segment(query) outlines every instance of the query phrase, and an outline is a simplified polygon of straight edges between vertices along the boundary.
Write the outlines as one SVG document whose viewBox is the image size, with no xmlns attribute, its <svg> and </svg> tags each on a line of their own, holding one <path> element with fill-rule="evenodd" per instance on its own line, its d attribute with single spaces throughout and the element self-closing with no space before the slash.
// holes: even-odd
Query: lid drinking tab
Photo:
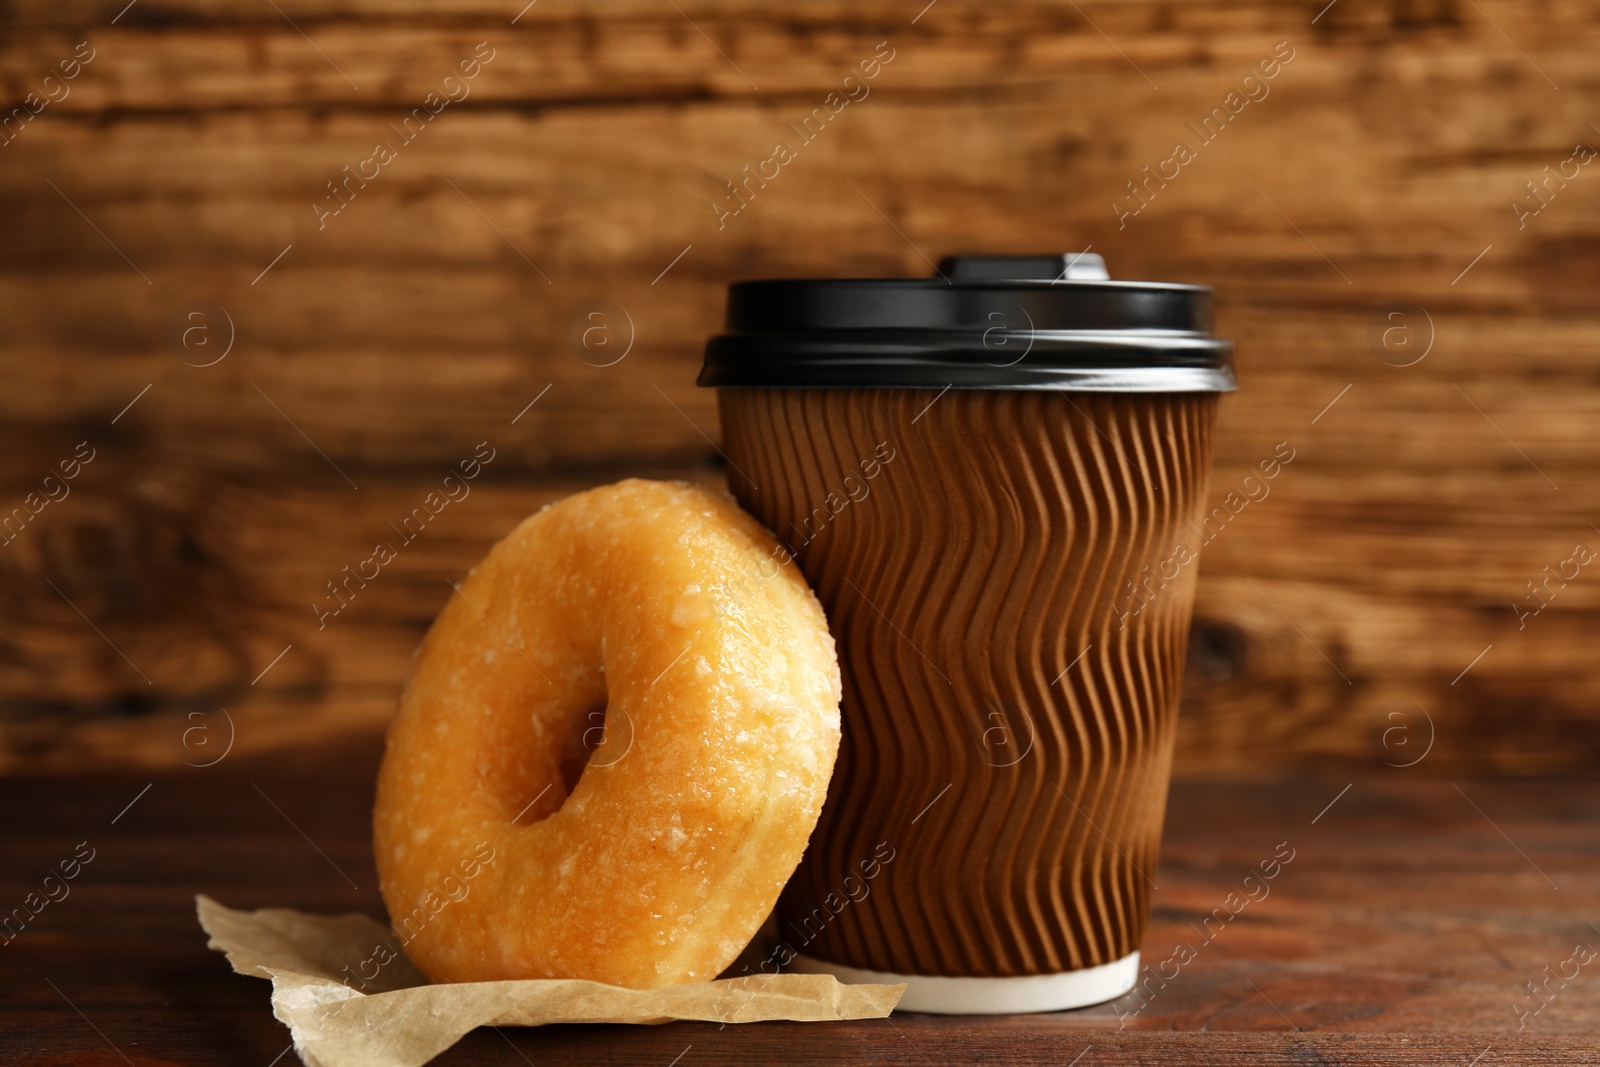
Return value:
<svg viewBox="0 0 1600 1067">
<path fill-rule="evenodd" d="M 1062 255 L 954 256 L 942 259 L 935 273 L 952 280 L 1028 280 L 1063 281 L 1110 280 L 1103 258 L 1099 255 L 1086 251 Z"/>
</svg>

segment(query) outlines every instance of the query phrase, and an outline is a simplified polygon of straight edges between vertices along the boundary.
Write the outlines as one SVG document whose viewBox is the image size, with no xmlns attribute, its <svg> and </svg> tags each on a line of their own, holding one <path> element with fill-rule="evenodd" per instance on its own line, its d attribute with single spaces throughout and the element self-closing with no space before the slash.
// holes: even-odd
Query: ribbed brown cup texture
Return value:
<svg viewBox="0 0 1600 1067">
<path fill-rule="evenodd" d="M 997 977 L 1057 973 L 1111 962 L 1136 950 L 1143 934 L 1158 855 L 1197 562 L 1172 563 L 1177 544 L 1198 551 L 1217 395 L 1044 392 L 1011 390 L 723 389 L 719 395 L 729 483 L 738 500 L 788 545 L 825 608 L 839 649 L 844 685 L 841 751 L 820 824 L 778 907 L 779 930 L 790 951 L 837 964 L 902 974 Z"/>
</svg>

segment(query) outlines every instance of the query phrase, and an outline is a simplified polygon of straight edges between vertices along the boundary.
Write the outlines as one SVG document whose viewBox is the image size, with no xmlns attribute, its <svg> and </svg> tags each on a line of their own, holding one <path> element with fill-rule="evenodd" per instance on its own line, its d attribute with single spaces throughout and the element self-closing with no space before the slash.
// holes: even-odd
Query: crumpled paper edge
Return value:
<svg viewBox="0 0 1600 1067">
<path fill-rule="evenodd" d="M 313 916 L 287 909 L 234 910 L 202 894 L 196 897 L 197 916 L 212 949 L 223 952 L 237 973 L 271 979 L 273 1014 L 290 1029 L 297 1054 L 308 1067 L 420 1067 L 478 1026 L 533 1026 L 560 1023 L 658 1024 L 678 1020 L 742 1023 L 777 1020 L 826 1021 L 888 1017 L 902 996 L 905 985 L 843 984 L 830 975 L 764 974 L 643 991 L 580 980 L 524 980 L 430 985 L 403 955 L 387 965 L 377 992 L 362 993 L 336 976 L 392 936 L 388 928 L 365 915 Z"/>
</svg>

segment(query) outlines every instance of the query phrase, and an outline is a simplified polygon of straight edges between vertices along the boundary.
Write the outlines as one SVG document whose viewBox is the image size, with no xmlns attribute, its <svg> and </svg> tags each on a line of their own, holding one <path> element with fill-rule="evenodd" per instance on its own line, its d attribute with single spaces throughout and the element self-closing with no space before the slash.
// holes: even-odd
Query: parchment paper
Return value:
<svg viewBox="0 0 1600 1067">
<path fill-rule="evenodd" d="M 904 991 L 905 985 L 845 985 L 828 975 L 764 974 L 650 990 L 633 990 L 582 980 L 526 980 L 432 985 L 402 953 L 385 965 L 364 993 L 346 983 L 351 968 L 370 958 L 374 946 L 392 941 L 391 930 L 366 915 L 313 916 L 286 909 L 232 910 L 201 894 L 196 899 L 199 922 L 210 938 L 208 947 L 224 952 L 237 973 L 271 979 L 273 1014 L 289 1027 L 296 1051 L 307 1067 L 420 1067 L 479 1025 L 520 1026 L 581 1022 L 655 1024 L 678 1020 L 738 1023 L 774 1020 L 819 1021 L 888 1017 Z"/>
</svg>

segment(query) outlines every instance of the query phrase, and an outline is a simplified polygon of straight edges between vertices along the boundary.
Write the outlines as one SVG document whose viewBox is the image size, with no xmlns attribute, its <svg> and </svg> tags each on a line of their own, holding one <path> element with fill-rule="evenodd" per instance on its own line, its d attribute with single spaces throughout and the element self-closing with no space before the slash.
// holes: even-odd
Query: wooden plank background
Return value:
<svg viewBox="0 0 1600 1067">
<path fill-rule="evenodd" d="M 1059 4 L 751 2 L 334 0 L 244 4 L 16 0 L 1 9 L 0 86 L 6 108 L 43 108 L 11 123 L 0 147 L 0 508 L 8 515 L 85 441 L 95 458 L 0 551 L 0 770 L 26 774 L 108 763 L 204 763 L 224 751 L 268 751 L 377 730 L 390 712 L 414 645 L 456 578 L 522 515 L 567 492 L 634 474 L 718 481 L 714 395 L 691 384 L 731 278 L 929 271 L 926 258 L 961 251 L 1097 250 L 1119 277 L 1201 281 L 1217 287 L 1219 331 L 1237 341 L 1242 390 L 1224 404 L 1213 489 L 1217 502 L 1283 440 L 1297 457 L 1205 552 L 1177 768 L 1187 774 L 1236 774 L 1329 762 L 1415 764 L 1415 773 L 1575 770 L 1600 757 L 1599 577 L 1582 568 L 1536 617 L 1527 587 L 1600 538 L 1596 451 L 1600 168 L 1547 184 L 1543 209 L 1519 220 L 1512 201 L 1539 204 L 1525 186 L 1600 139 L 1600 3 L 1484 0 L 1125 0 Z M 496 451 L 484 474 L 323 630 L 312 604 L 484 440 Z M 712 204 L 883 43 L 894 58 L 743 210 L 720 227 Z M 1294 58 L 1123 226 L 1112 204 L 1226 98 L 1283 41 Z M 494 58 L 321 229 L 326 183 L 368 157 L 484 41 Z M 611 367 L 568 343 L 569 326 L 597 299 L 625 309 L 634 345 Z M 173 340 L 200 302 L 209 332 Z"/>
</svg>

